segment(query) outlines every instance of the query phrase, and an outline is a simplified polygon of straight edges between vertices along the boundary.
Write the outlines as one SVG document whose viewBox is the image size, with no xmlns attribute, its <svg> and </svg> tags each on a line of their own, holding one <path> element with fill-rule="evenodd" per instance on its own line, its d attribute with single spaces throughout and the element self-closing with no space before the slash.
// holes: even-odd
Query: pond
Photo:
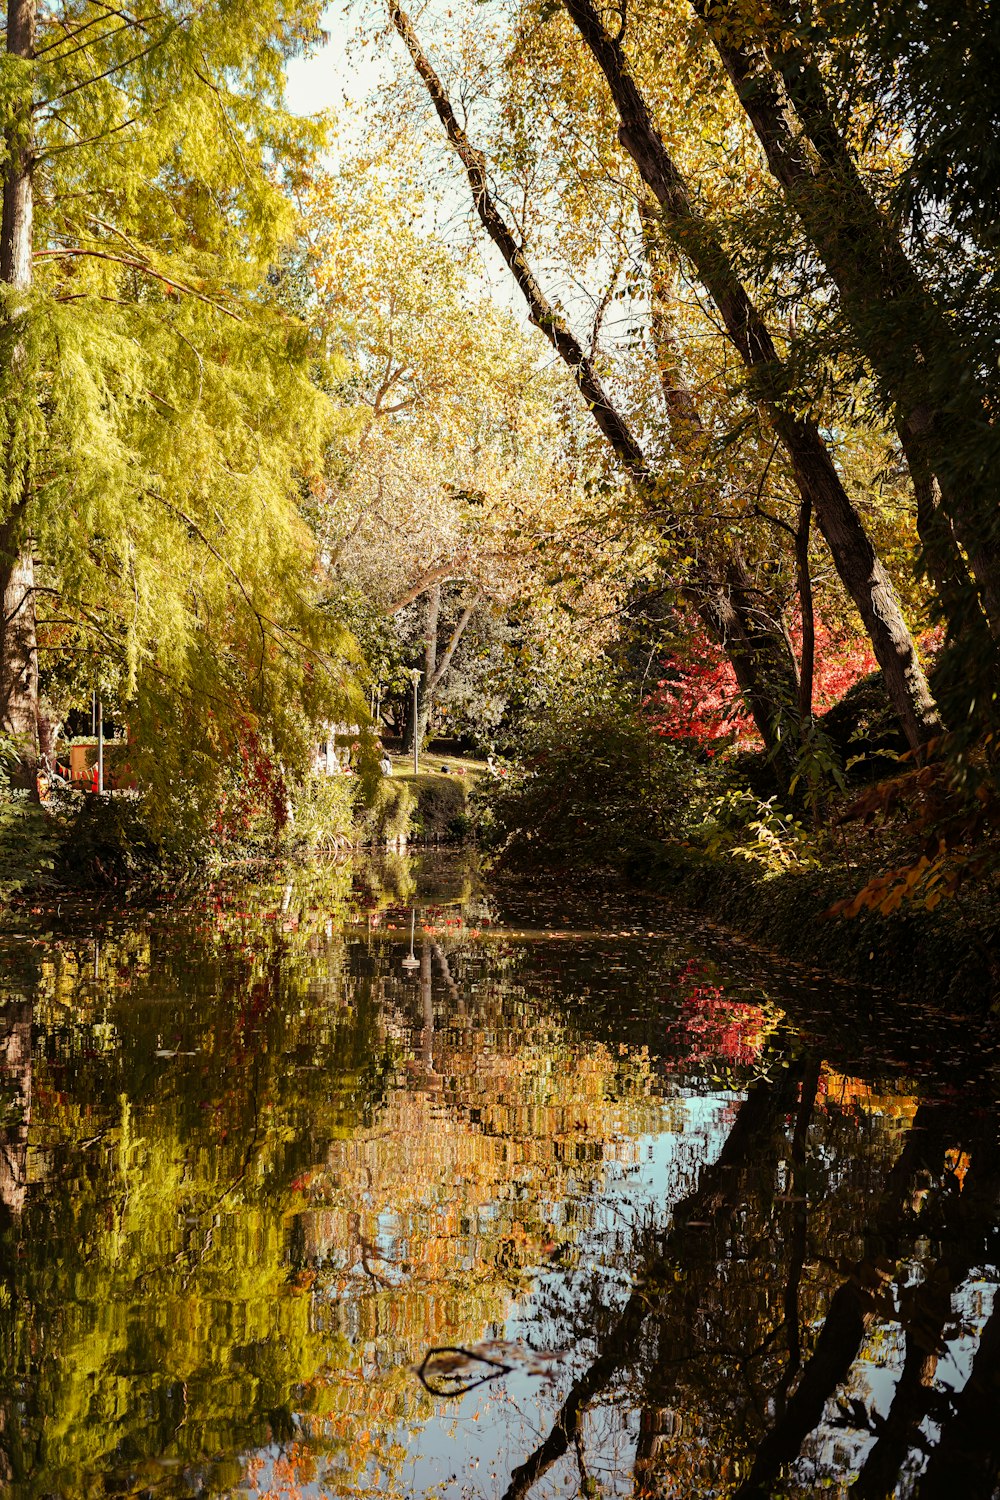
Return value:
<svg viewBox="0 0 1000 1500">
<path fill-rule="evenodd" d="M 775 962 L 666 904 L 613 891 L 567 892 L 551 881 L 484 888 L 473 866 L 460 855 L 317 866 L 279 887 L 231 887 L 156 910 L 35 911 L 3 940 L 0 1046 L 0 1481 L 9 1496 L 505 1497 L 610 1496 L 993 1496 L 1000 1468 L 1000 1307 L 995 1314 L 1000 1208 L 996 1055 L 983 1024 L 908 1007 Z"/>
</svg>

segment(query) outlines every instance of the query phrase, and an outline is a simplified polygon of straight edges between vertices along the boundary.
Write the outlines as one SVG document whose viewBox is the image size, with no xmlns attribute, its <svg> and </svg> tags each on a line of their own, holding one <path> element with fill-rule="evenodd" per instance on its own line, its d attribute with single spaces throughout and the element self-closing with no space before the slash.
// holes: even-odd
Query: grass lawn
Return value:
<svg viewBox="0 0 1000 1500">
<path fill-rule="evenodd" d="M 486 760 L 429 752 L 421 752 L 419 763 L 420 775 L 442 774 L 445 767 L 448 775 L 456 775 L 460 770 L 463 774 L 461 779 L 471 782 L 486 773 Z M 412 755 L 404 755 L 390 752 L 394 776 L 412 776 Z"/>
</svg>

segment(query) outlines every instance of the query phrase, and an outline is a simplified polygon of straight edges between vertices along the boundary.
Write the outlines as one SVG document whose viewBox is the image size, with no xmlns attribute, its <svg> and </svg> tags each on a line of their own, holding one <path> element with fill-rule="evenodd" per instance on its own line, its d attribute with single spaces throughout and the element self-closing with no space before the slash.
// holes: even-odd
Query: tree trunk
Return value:
<svg viewBox="0 0 1000 1500">
<path fill-rule="evenodd" d="M 815 619 L 809 553 L 812 508 L 809 499 L 803 499 L 795 541 L 797 585 L 800 611 L 802 636 L 799 675 L 800 675 L 798 704 L 800 721 L 804 727 L 812 721 L 815 666 Z"/>
<path fill-rule="evenodd" d="M 441 594 L 441 583 L 435 582 L 428 593 L 427 610 L 424 643 L 424 671 L 423 686 L 418 699 L 418 710 L 415 731 L 418 743 L 423 746 L 427 735 L 434 691 L 434 680 L 437 667 L 438 647 L 438 634 Z"/>
<path fill-rule="evenodd" d="M 968 555 L 994 635 L 1000 636 L 1000 527 L 992 473 L 983 473 L 982 433 L 987 421 L 987 404 L 968 355 L 911 264 L 897 236 L 869 192 L 831 115 L 820 71 L 802 49 L 786 40 L 765 54 L 738 41 L 741 18 L 727 16 L 727 7 L 694 0 L 767 158 L 772 173 L 783 188 L 837 288 L 857 340 L 895 414 L 898 431 L 924 513 L 923 541 L 932 578 L 946 582 L 941 602 L 947 611 L 952 600 L 947 581 L 966 572 L 948 527 L 932 525 L 932 511 L 942 505 Z"/>
<path fill-rule="evenodd" d="M 2 455 L 6 517 L 0 529 L 0 599 L 3 613 L 0 622 L 0 729 L 15 741 L 20 759 L 19 782 L 34 789 L 38 752 L 38 672 L 32 544 L 27 519 L 30 384 L 26 346 L 16 327 L 28 317 L 22 294 L 29 292 L 32 276 L 33 200 L 33 152 L 30 99 L 17 110 L 6 134 L 7 159 L 0 226 L 0 280 L 11 290 L 6 312 L 13 329 L 8 366 L 4 372 L 5 398 L 14 409 L 8 430 L 8 450 Z M 35 0 L 9 0 L 7 19 L 7 53 L 28 60 L 34 55 Z"/>
<path fill-rule="evenodd" d="M 793 771 L 795 736 L 791 729 L 797 693 L 796 666 L 785 635 L 754 602 L 755 587 L 741 554 L 736 550 L 727 563 L 724 573 L 713 577 L 707 568 L 699 568 L 697 578 L 689 591 L 710 634 L 726 652 L 745 701 L 764 742 L 782 789 L 787 789 Z"/>
<path fill-rule="evenodd" d="M 751 576 L 738 544 L 723 558 L 697 564 L 689 593 L 711 635 L 728 655 L 741 691 L 774 766 L 780 785 L 787 788 L 793 772 L 794 744 L 789 730 L 798 694 L 796 666 L 780 611 L 769 613 Z M 704 499 L 710 511 L 718 508 L 717 485 L 705 485 L 701 472 L 708 435 L 697 403 L 686 378 L 672 305 L 671 268 L 665 263 L 653 208 L 645 201 L 639 203 L 651 289 L 650 306 L 651 330 L 673 448 L 696 476 L 692 489 L 695 509 L 700 509 L 700 492 L 707 487 Z"/>
<path fill-rule="evenodd" d="M 30 551 L 19 551 L 17 545 L 8 541 L 9 530 L 0 527 L 0 603 L 4 612 L 0 627 L 0 708 L 3 732 L 12 738 L 18 750 L 19 764 L 16 779 L 19 784 L 30 789 L 34 782 L 34 772 L 38 759 L 38 663 L 35 624 L 33 559 Z"/>
<path fill-rule="evenodd" d="M 424 677 L 415 726 L 412 721 L 412 709 L 404 748 L 412 751 L 414 727 L 422 746 L 427 736 L 432 712 L 437 693 L 448 673 L 455 653 L 481 597 L 480 590 L 476 592 L 471 601 L 463 609 L 442 654 L 439 648 L 439 629 L 441 598 L 441 583 L 436 581 L 429 590 L 424 643 Z"/>
<path fill-rule="evenodd" d="M 941 724 L 893 586 L 846 491 L 815 423 L 802 420 L 783 402 L 784 371 L 766 324 L 740 281 L 720 240 L 694 210 L 687 184 L 666 149 L 635 82 L 620 44 L 605 29 L 590 0 L 563 0 L 567 10 L 605 76 L 621 121 L 619 137 L 661 207 L 663 222 L 681 254 L 691 262 L 717 306 L 728 335 L 755 379 L 752 389 L 786 451 L 801 498 L 808 500 L 841 578 L 859 612 L 884 675 L 888 693 L 911 747 L 918 750 L 941 731 Z"/>
<path fill-rule="evenodd" d="M 448 137 L 465 168 L 478 218 L 503 257 L 527 303 L 531 320 L 544 334 L 572 374 L 594 420 L 625 472 L 635 483 L 650 512 L 662 526 L 662 497 L 656 475 L 631 427 L 608 396 L 594 364 L 559 313 L 546 298 L 521 245 L 510 230 L 491 195 L 483 154 L 471 145 L 456 116 L 442 84 L 423 51 L 410 20 L 395 0 L 389 0 L 389 17 L 408 50 Z M 694 569 L 686 590 L 732 663 L 768 751 L 778 748 L 780 733 L 769 707 L 779 692 L 794 705 L 796 691 L 786 692 L 789 681 L 794 682 L 794 662 L 780 666 L 783 649 L 777 638 L 765 652 L 761 625 L 742 618 L 724 573 L 701 564 Z M 763 654 L 770 657 L 771 673 L 767 685 L 757 683 L 758 664 Z M 670 534 L 676 538 L 684 529 L 671 517 Z M 741 586 L 736 596 L 746 598 L 746 588 Z M 747 649 L 749 640 L 756 642 L 756 649 Z"/>
</svg>

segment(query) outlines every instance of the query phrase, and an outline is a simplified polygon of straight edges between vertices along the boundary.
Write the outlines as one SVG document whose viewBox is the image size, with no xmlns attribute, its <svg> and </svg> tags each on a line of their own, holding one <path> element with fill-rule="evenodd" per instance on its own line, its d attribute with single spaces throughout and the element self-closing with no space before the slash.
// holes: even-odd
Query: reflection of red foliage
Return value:
<svg viewBox="0 0 1000 1500">
<path fill-rule="evenodd" d="M 760 1056 L 768 1027 L 768 1016 L 761 1006 L 729 999 L 720 987 L 703 981 L 687 989 L 687 985 L 705 971 L 692 960 L 677 978 L 682 991 L 681 1008 L 676 1027 L 685 1062 L 713 1061 L 746 1066 L 753 1064 Z"/>
</svg>

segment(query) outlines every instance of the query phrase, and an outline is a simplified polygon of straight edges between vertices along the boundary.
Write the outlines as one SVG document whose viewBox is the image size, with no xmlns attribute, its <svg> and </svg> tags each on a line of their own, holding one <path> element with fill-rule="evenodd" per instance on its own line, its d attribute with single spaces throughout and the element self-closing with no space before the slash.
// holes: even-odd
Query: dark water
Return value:
<svg viewBox="0 0 1000 1500">
<path fill-rule="evenodd" d="M 995 1315 L 1000 1184 L 995 1053 L 986 1027 L 852 993 L 818 976 L 783 971 L 668 906 L 604 894 L 571 897 L 551 887 L 482 892 L 460 861 L 314 870 L 283 889 L 220 893 L 192 908 L 143 914 L 39 914 L 3 945 L 0 1037 L 0 1485 L 9 1496 L 559 1496 L 993 1496 L 1000 1458 L 1000 1308 Z"/>
</svg>

